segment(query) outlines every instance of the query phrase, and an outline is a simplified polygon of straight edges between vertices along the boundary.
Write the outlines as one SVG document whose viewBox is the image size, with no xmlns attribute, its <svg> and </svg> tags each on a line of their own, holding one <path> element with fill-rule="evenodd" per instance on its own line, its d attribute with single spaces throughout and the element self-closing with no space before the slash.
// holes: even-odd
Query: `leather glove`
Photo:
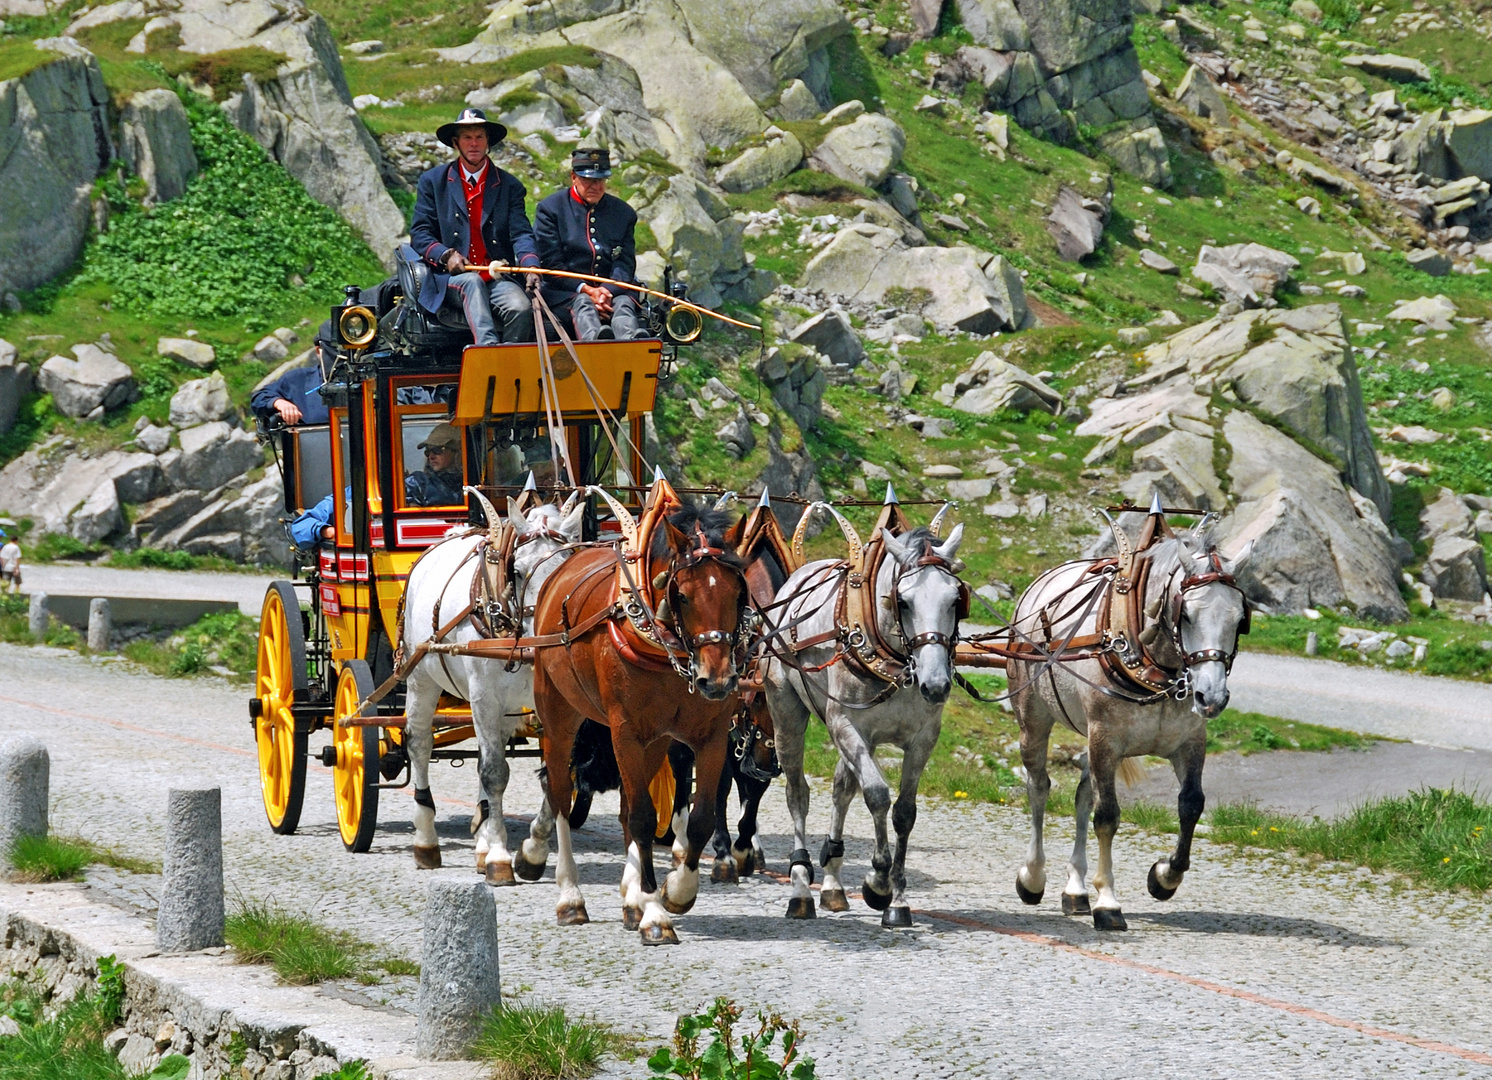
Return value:
<svg viewBox="0 0 1492 1080">
<path fill-rule="evenodd" d="M 451 249 L 444 258 L 444 264 L 448 272 L 454 274 L 464 272 L 466 261 L 459 251 Z"/>
</svg>

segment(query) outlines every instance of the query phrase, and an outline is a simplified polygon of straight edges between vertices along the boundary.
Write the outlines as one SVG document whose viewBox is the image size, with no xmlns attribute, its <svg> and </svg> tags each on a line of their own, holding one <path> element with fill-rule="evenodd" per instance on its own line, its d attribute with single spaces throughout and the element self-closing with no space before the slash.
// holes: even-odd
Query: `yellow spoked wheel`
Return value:
<svg viewBox="0 0 1492 1080">
<path fill-rule="evenodd" d="M 666 758 L 649 785 L 649 792 L 655 807 L 657 822 L 655 829 L 655 839 L 662 840 L 672 828 L 673 805 L 677 785 L 670 763 Z"/>
<path fill-rule="evenodd" d="M 380 773 L 381 727 L 344 726 L 344 721 L 361 716 L 376 716 L 376 706 L 359 713 L 357 705 L 376 689 L 370 667 L 364 660 L 356 659 L 343 664 L 335 695 L 332 751 L 334 756 L 333 771 L 334 795 L 340 836 L 348 851 L 358 853 L 368 851 L 376 829 Z"/>
<path fill-rule="evenodd" d="M 300 607 L 292 584 L 279 580 L 270 585 L 263 603 L 257 655 L 254 725 L 263 800 L 267 818 L 275 834 L 294 834 L 301 812 L 305 787 L 308 723 L 297 721 L 292 710 L 293 703 L 304 698 L 307 686 L 306 647 Z"/>
</svg>

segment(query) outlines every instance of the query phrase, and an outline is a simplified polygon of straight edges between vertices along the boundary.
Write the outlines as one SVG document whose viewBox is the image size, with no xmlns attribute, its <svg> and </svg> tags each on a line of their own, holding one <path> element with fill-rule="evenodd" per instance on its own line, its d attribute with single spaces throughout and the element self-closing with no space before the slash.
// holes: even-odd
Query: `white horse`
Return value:
<svg viewBox="0 0 1492 1080">
<path fill-rule="evenodd" d="M 763 681 L 794 826 L 795 848 L 791 856 L 790 918 L 813 918 L 812 871 L 805 830 L 810 794 L 803 770 L 805 733 L 812 714 L 822 716 L 840 756 L 833 780 L 833 811 L 829 833 L 819 856 L 825 874 L 821 896 L 826 911 L 847 911 L 847 899 L 841 879 L 844 819 L 858 789 L 875 822 L 875 852 L 861 891 L 867 905 L 882 912 L 883 927 L 906 928 L 913 922 L 905 894 L 905 861 L 909 835 L 916 818 L 916 787 L 940 734 L 942 712 L 953 683 L 952 655 L 963 588 L 953 569 L 964 526 L 958 524 L 945 542 L 923 527 L 899 537 L 881 531 L 885 552 L 873 584 L 873 607 L 878 637 L 898 650 L 904 666 L 895 683 L 865 674 L 847 656 L 833 659 L 842 647 L 836 635 L 836 596 L 844 578 L 832 560 L 809 563 L 791 575 L 777 595 L 775 626 L 793 628 L 771 643 Z M 893 808 L 889 786 L 875 760 L 875 749 L 885 743 L 904 750 L 898 795 Z M 894 854 L 888 842 L 887 810 L 897 835 Z M 848 647 L 857 647 L 854 633 Z"/>
<path fill-rule="evenodd" d="M 433 746 L 433 720 L 442 691 L 470 702 L 479 751 L 479 788 L 489 810 L 476 829 L 477 868 L 492 885 L 514 884 L 513 861 L 507 845 L 502 799 L 510 776 L 505 749 L 527 710 L 533 710 L 533 665 L 485 658 L 427 653 L 409 674 L 406 686 L 406 742 L 414 787 L 415 862 L 421 869 L 441 866 L 433 800 L 429 788 L 429 768 Z M 448 538 L 431 548 L 411 569 L 404 598 L 403 648 L 408 654 L 471 604 L 475 576 L 481 572 L 482 556 L 476 552 L 480 534 Z M 513 606 L 521 615 L 521 635 L 532 635 L 534 603 L 544 583 L 580 541 L 584 502 L 562 509 L 546 503 L 523 515 L 510 497 L 507 514 L 517 533 L 512 570 Z M 464 643 L 484 636 L 468 617 L 445 635 L 444 642 Z M 489 541 L 496 537 L 497 513 L 490 503 L 478 495 L 489 518 Z M 546 805 L 538 818 L 548 817 Z"/>
<path fill-rule="evenodd" d="M 1135 557 L 1149 562 L 1142 603 L 1144 627 L 1137 627 L 1137 642 L 1170 680 L 1157 692 L 1132 683 L 1115 684 L 1097 656 L 1074 660 L 1011 659 L 1008 668 L 1014 712 L 1019 724 L 1031 819 L 1030 845 L 1016 882 L 1017 893 L 1027 905 L 1040 902 L 1046 883 L 1043 825 L 1050 784 L 1046 755 L 1053 725 L 1064 722 L 1089 741 L 1075 798 L 1076 836 L 1061 904 L 1064 915 L 1089 914 L 1086 849 L 1087 820 L 1091 810 L 1100 853 L 1092 882 L 1099 896 L 1090 909 L 1097 930 L 1127 929 L 1114 887 L 1112 844 L 1121 817 L 1114 779 L 1127 758 L 1151 754 L 1169 759 L 1181 784 L 1178 799 L 1179 837 L 1172 855 L 1153 864 L 1147 887 L 1156 900 L 1170 899 L 1188 867 L 1193 832 L 1204 806 L 1201 778 L 1205 758 L 1207 721 L 1225 709 L 1229 696 L 1227 679 L 1241 633 L 1247 633 L 1248 603 L 1233 579 L 1250 552 L 1226 563 L 1201 534 L 1183 534 L 1158 542 Z M 1100 591 L 1109 587 L 1107 575 L 1093 573 L 1094 563 L 1086 559 L 1058 566 L 1035 580 L 1018 601 L 1013 622 L 1028 638 L 1053 647 L 1099 634 Z"/>
</svg>

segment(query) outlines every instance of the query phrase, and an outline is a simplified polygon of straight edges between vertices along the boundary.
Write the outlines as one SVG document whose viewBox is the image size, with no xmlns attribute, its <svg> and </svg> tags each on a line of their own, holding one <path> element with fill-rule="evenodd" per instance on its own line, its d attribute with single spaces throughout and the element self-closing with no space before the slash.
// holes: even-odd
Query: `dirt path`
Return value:
<svg viewBox="0 0 1492 1080">
<path fill-rule="evenodd" d="M 1292 860 L 1200 844 L 1192 874 L 1170 904 L 1155 903 L 1144 891 L 1144 875 L 1165 842 L 1125 830 L 1118 849 L 1118 881 L 1132 931 L 1106 937 L 1057 913 L 1055 883 L 1039 908 L 1022 907 L 1011 884 L 1024 842 L 1024 821 L 1016 809 L 923 801 L 909 861 L 917 928 L 888 934 L 857 900 L 852 913 L 799 924 L 782 918 L 787 891 L 777 879 L 758 877 L 739 887 L 705 885 L 694 912 L 680 919 L 681 946 L 647 951 L 619 926 L 620 840 L 613 799 L 601 799 L 577 841 L 593 924 L 566 930 L 553 925 L 553 881 L 497 891 L 505 989 L 549 999 L 661 1040 L 677 1015 L 723 993 L 800 1018 L 825 1078 L 1002 1077 L 1299 1076 L 1326 1070 L 1345 1076 L 1492 1075 L 1492 1006 L 1484 990 L 1492 951 L 1485 930 L 1492 906 L 1478 898 L 1391 887 L 1356 869 L 1309 869 Z M 412 869 L 408 793 L 387 794 L 374 850 L 363 857 L 345 854 L 335 833 L 329 774 L 312 765 L 302 830 L 294 837 L 274 837 L 262 819 L 243 690 L 208 681 L 165 681 L 57 651 L 0 646 L 0 734 L 33 731 L 52 747 L 55 828 L 159 858 L 166 791 L 171 785 L 222 785 L 229 895 L 272 900 L 411 955 L 417 950 L 424 889 L 433 875 Z M 469 817 L 473 775 L 439 768 L 433 780 L 449 875 L 470 875 Z M 786 871 L 785 813 L 779 785 L 765 802 L 764 837 L 772 871 Z M 148 906 L 159 881 L 99 873 L 95 886 Z M 868 860 L 868 817 L 857 806 L 846 843 L 854 881 Z M 519 762 L 509 806 L 520 811 L 537 803 L 532 764 Z M 828 818 L 820 786 L 811 819 L 816 838 Z M 1066 827 L 1060 820 L 1050 840 L 1060 861 Z M 640 1063 L 616 1075 L 643 1075 Z"/>
<path fill-rule="evenodd" d="M 28 591 L 43 591 L 53 594 L 161 599 L 181 598 L 234 601 L 246 615 L 259 616 L 266 589 L 273 577 L 247 574 L 158 570 L 47 564 L 24 566 L 24 579 Z"/>
</svg>

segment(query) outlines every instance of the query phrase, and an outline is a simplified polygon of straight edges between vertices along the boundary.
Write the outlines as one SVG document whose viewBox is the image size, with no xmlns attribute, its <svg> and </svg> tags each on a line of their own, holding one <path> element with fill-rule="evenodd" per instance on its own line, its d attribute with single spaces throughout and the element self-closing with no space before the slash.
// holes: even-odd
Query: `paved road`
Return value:
<svg viewBox="0 0 1492 1080">
<path fill-rule="evenodd" d="M 27 564 L 23 570 L 27 589 L 61 595 L 217 600 L 236 602 L 244 613 L 257 617 L 261 610 L 266 589 L 272 578 L 249 574 L 132 569 L 54 564 Z"/>
<path fill-rule="evenodd" d="M 1394 885 L 1362 872 L 1199 844 L 1193 871 L 1173 902 L 1157 904 L 1144 893 L 1144 876 L 1163 841 L 1126 831 L 1119 845 L 1118 881 L 1132 930 L 1100 937 L 1086 920 L 1063 920 L 1052 896 L 1036 910 L 1018 903 L 1011 882 L 1023 845 L 1023 816 L 1014 809 L 924 800 L 909 860 L 917 929 L 887 934 L 865 908 L 803 924 L 782 919 L 787 889 L 771 877 L 734 887 L 706 885 L 694 912 L 680 919 L 681 946 L 647 951 L 619 927 L 619 842 L 614 799 L 602 799 L 576 841 L 593 924 L 580 928 L 555 927 L 553 880 L 497 891 L 505 990 L 537 996 L 661 1040 L 677 1015 L 723 993 L 800 1018 L 825 1078 L 1104 1077 L 1492 1076 L 1492 1008 L 1484 983 L 1492 961 L 1488 900 Z M 329 774 L 313 765 L 300 833 L 274 837 L 263 822 L 242 691 L 209 681 L 164 681 L 58 651 L 0 646 L 0 735 L 33 731 L 53 749 L 54 826 L 147 857 L 159 857 L 167 787 L 216 783 L 224 788 L 225 868 L 231 897 L 272 899 L 410 955 L 418 948 L 422 894 L 433 875 L 412 869 L 409 795 L 388 796 L 372 853 L 348 856 L 335 835 Z M 471 775 L 439 768 L 433 778 L 449 875 L 468 876 Z M 764 838 L 772 871 L 786 870 L 785 814 L 779 786 L 765 803 Z M 867 861 L 868 818 L 858 806 L 849 819 L 848 858 L 857 877 Z M 148 906 L 159 881 L 100 873 L 96 882 Z M 510 808 L 536 805 L 532 765 L 520 762 Z M 819 786 L 811 822 L 820 830 L 828 818 Z M 1067 826 L 1059 818 L 1052 838 L 1058 851 Z M 618 1068 L 617 1075 L 643 1075 L 639 1065 Z"/>
</svg>

